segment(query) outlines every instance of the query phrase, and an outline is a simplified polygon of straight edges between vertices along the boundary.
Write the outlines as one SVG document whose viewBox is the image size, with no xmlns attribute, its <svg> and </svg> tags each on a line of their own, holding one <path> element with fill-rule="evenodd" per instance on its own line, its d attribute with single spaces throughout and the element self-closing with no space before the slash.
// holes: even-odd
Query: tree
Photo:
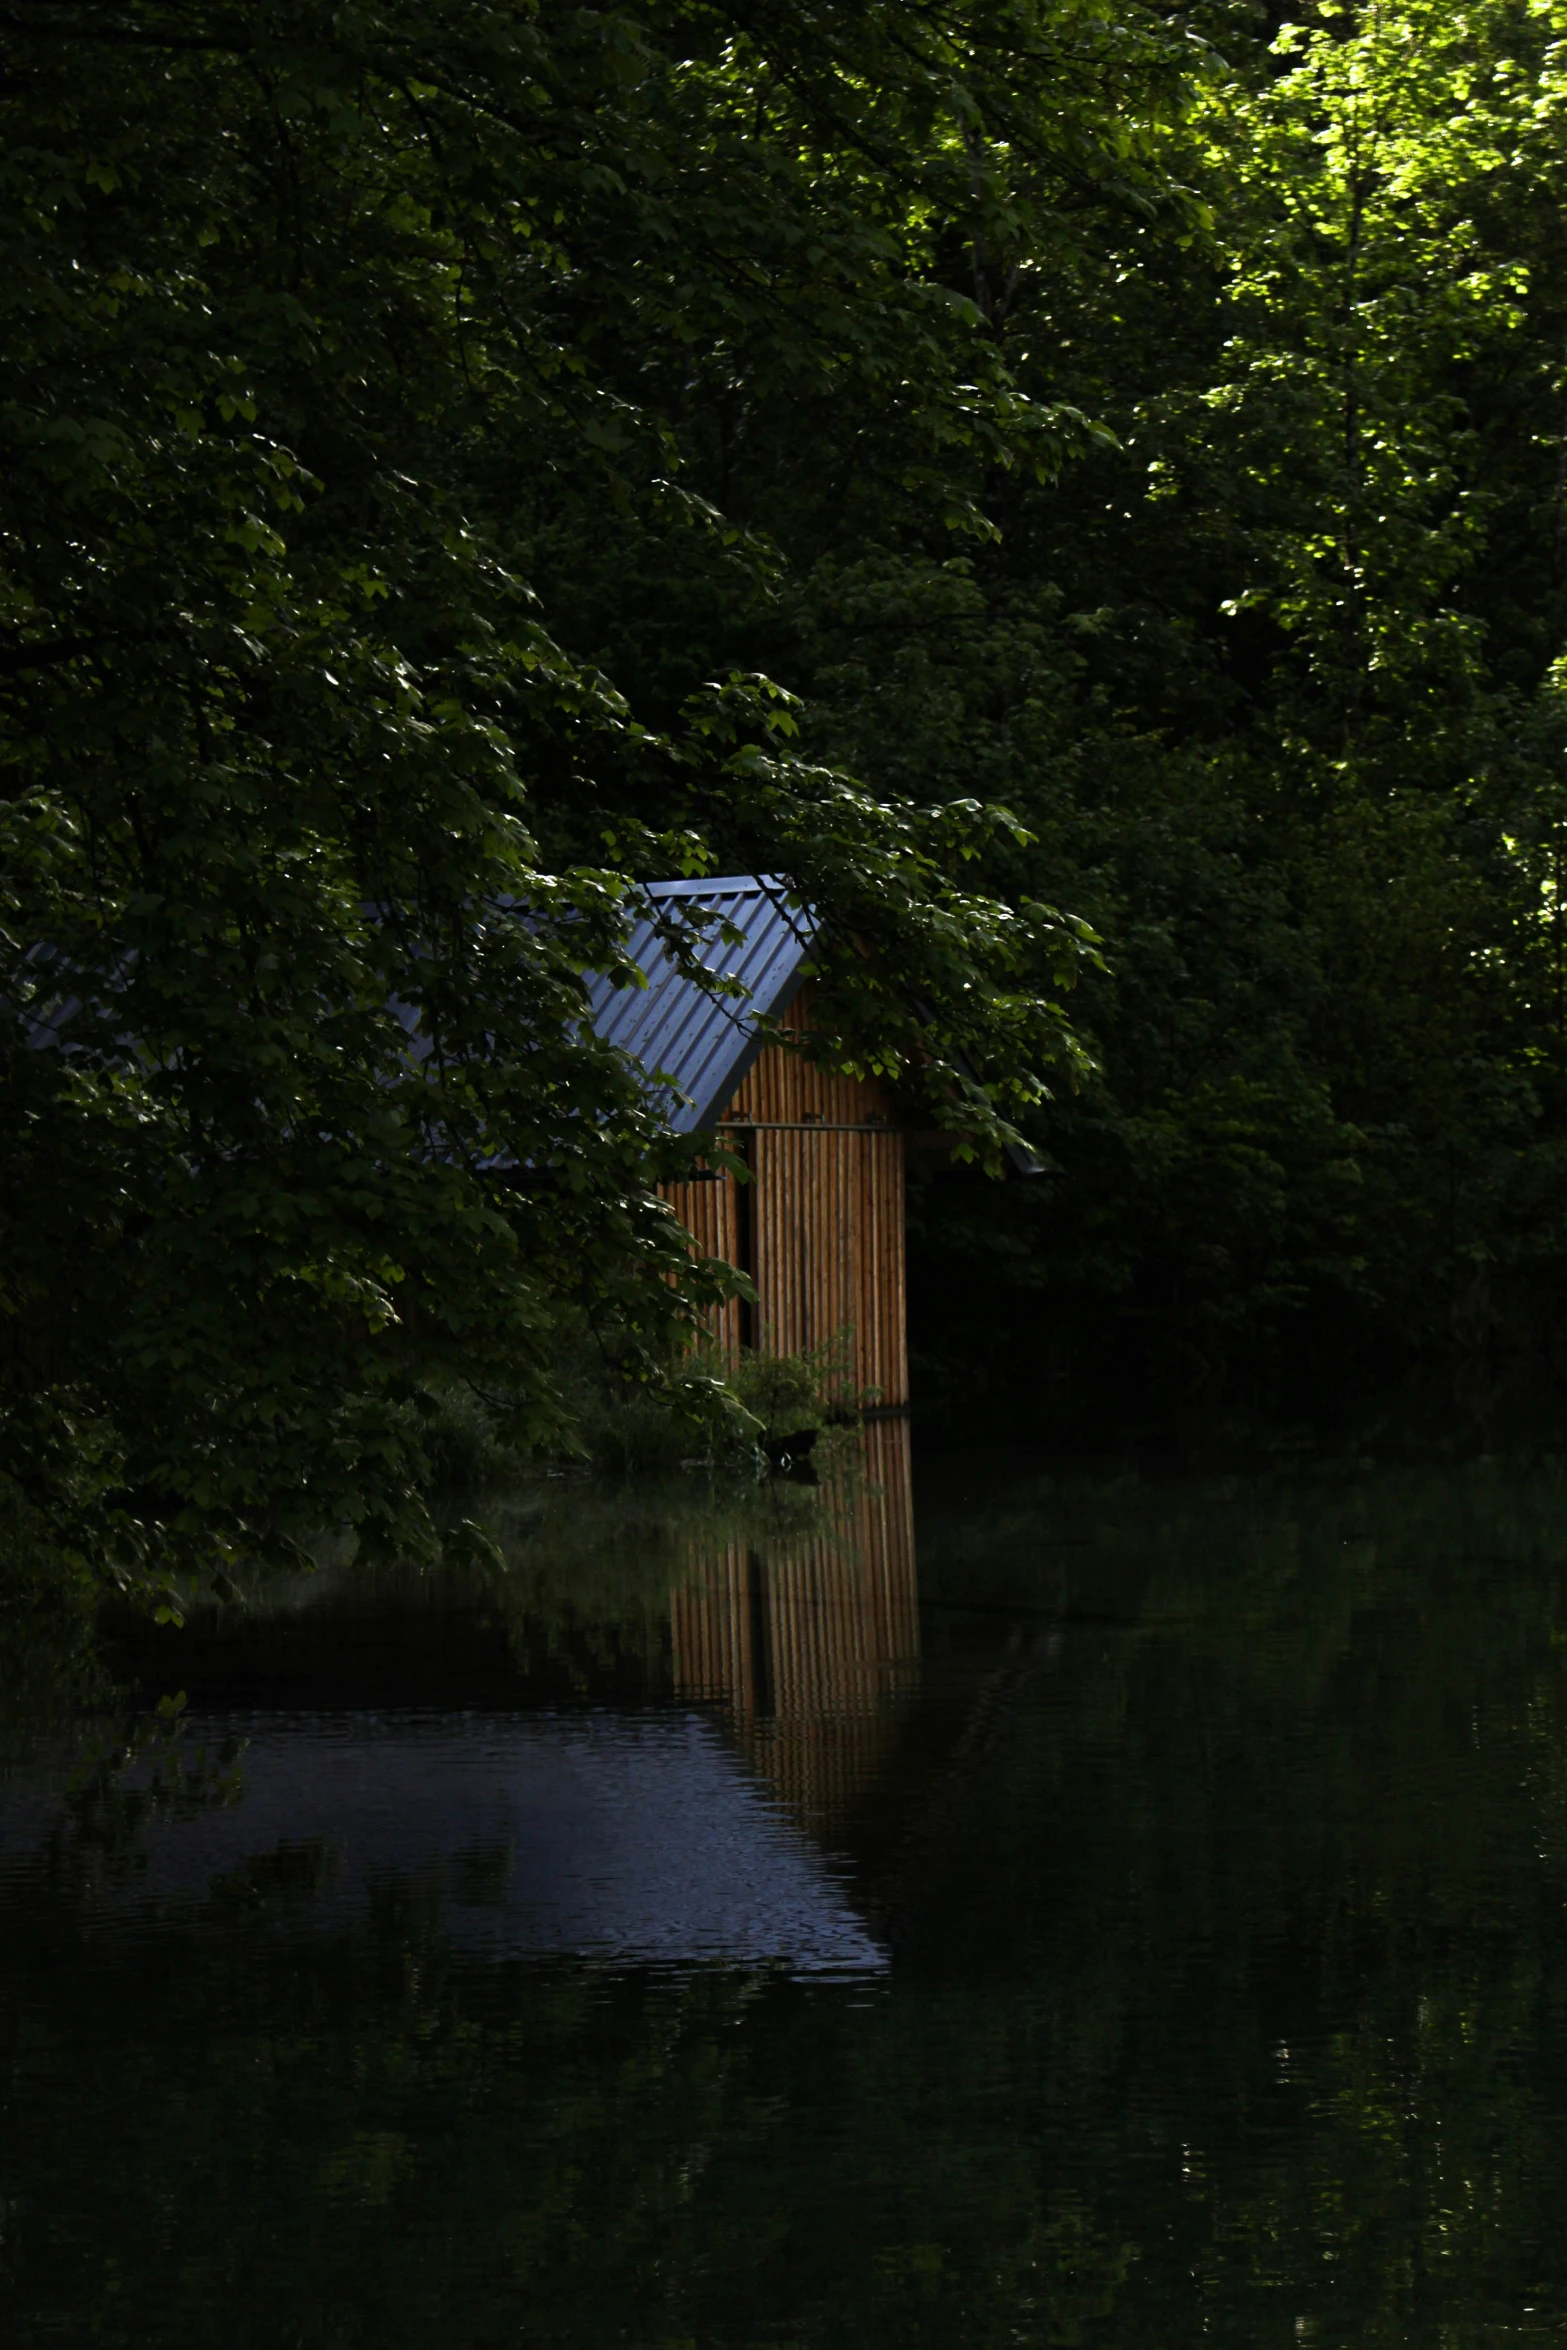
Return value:
<svg viewBox="0 0 1567 2350">
<path fill-rule="evenodd" d="M 1019 387 L 1098 417 L 1108 431 L 1048 486 L 1009 476 L 995 505 L 1000 547 L 961 570 L 934 541 L 832 551 L 810 577 L 804 682 L 824 751 L 913 793 L 961 755 L 980 793 L 1014 807 L 1035 839 L 985 870 L 1004 893 L 1049 887 L 1103 935 L 1107 970 L 1087 975 L 1077 1016 L 1102 1074 L 1045 1108 L 1030 1131 L 1058 1169 L 1047 1185 L 986 1198 L 952 1185 L 926 1196 L 920 1272 L 933 1375 L 992 1411 L 1164 1414 L 1172 1399 L 1273 1384 L 1293 1359 L 1296 1404 L 1344 1391 L 1346 1364 L 1478 1361 L 1495 1338 L 1539 1368 L 1560 1317 L 1561 1031 L 1553 1010 L 1560 725 L 1552 667 L 1564 620 L 1558 515 L 1563 318 L 1557 13 L 1486 7 L 1316 10 L 1289 32 L 1214 20 L 1215 62 L 1163 152 L 1193 203 L 1140 221 L 1092 216 L 1063 267 L 1022 273 L 1000 340 Z"/>
<path fill-rule="evenodd" d="M 637 613 L 704 593 L 753 613 L 777 593 L 781 559 L 764 522 L 739 519 L 750 416 L 805 410 L 887 489 L 983 533 L 985 487 L 1008 468 L 1055 465 L 1079 423 L 1017 394 L 980 305 L 944 282 L 942 241 L 1039 211 L 1057 182 L 1158 185 L 1127 123 L 1173 102 L 1180 44 L 1080 4 L 760 13 L 662 9 L 207 6 L 184 0 L 19 0 L 0 17 L 5 160 L 0 596 L 5 1496 L 33 1547 L 137 1577 L 341 1526 L 388 1545 L 430 1543 L 421 1417 L 442 1371 L 491 1389 L 528 1439 L 559 1421 L 551 1357 L 562 1312 L 582 1312 L 656 1364 L 722 1275 L 691 1268 L 651 1180 L 673 1163 L 628 1072 L 585 1031 L 578 974 L 617 967 L 638 877 L 732 861 L 778 871 L 827 918 L 825 976 L 844 1058 L 897 1073 L 983 1149 L 1078 1049 L 1057 1000 L 1084 952 L 1073 923 L 961 888 L 964 865 L 1016 824 L 964 792 L 911 803 L 799 754 L 791 699 L 733 652 L 733 620 L 683 661 L 641 656 L 635 627 L 595 634 L 592 573 L 634 582 Z M 716 497 L 692 479 L 717 449 Z"/>
</svg>

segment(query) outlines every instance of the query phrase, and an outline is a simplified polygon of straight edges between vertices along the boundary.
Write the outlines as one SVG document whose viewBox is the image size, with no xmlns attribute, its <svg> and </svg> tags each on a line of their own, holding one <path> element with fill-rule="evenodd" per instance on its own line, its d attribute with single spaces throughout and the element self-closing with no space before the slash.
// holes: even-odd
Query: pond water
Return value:
<svg viewBox="0 0 1567 2350">
<path fill-rule="evenodd" d="M 184 1630 L 119 1627 L 93 1689 L 36 1663 L 19 1676 L 0 1769 L 0 2328 L 12 2343 L 338 2350 L 626 2344 L 657 2350 L 850 2345 L 1476 2345 L 1567 2338 L 1567 1466 L 1540 1461 L 1203 1478 L 1045 1477 L 979 1461 L 934 1466 L 911 1495 L 906 1434 L 889 1424 L 836 1481 L 751 1495 L 540 1488 L 506 1504 L 502 1569 L 318 1576 L 194 1610 Z"/>
</svg>

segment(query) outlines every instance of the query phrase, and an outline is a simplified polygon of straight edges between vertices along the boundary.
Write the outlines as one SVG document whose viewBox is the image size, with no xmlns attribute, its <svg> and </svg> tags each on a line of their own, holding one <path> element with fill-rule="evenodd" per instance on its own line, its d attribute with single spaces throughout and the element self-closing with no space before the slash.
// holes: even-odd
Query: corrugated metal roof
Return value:
<svg viewBox="0 0 1567 2350">
<path fill-rule="evenodd" d="M 817 924 L 808 910 L 788 903 L 787 884 L 769 875 L 650 884 L 646 894 L 655 901 L 681 901 L 719 917 L 696 956 L 706 971 L 741 982 L 743 995 L 712 996 L 675 966 L 650 919 L 637 923 L 628 942 L 629 953 L 648 978 L 646 988 L 616 988 L 602 975 L 588 975 L 590 1004 L 596 1032 L 640 1065 L 652 1082 L 673 1131 L 688 1134 L 713 1124 L 763 1047 L 755 1031 L 757 1018 L 779 1015 L 797 991 Z M 734 927 L 743 943 L 727 944 L 719 933 L 722 923 Z"/>
<path fill-rule="evenodd" d="M 789 904 L 788 884 L 770 875 L 645 884 L 645 895 L 656 903 L 679 903 L 714 916 L 695 958 L 708 972 L 740 983 L 741 994 L 711 995 L 676 966 L 650 918 L 635 924 L 627 941 L 629 954 L 646 976 L 647 986 L 616 988 L 604 974 L 585 973 L 593 1024 L 598 1034 L 640 1065 L 674 1132 L 690 1133 L 710 1124 L 729 1099 L 763 1047 L 755 1032 L 756 1019 L 781 1013 L 797 991 L 817 923 L 808 910 Z M 59 976 L 59 994 L 23 1011 L 25 1041 L 35 1049 L 72 1049 L 69 1030 L 83 1003 L 78 976 L 49 945 L 39 945 L 25 958 L 34 968 Z M 408 1034 L 409 1060 L 417 1067 L 432 1049 L 415 1005 L 394 994 L 388 1004 Z M 134 949 L 120 957 L 113 979 L 122 981 L 136 961 Z M 526 911 L 509 899 L 501 899 L 496 909 L 528 919 Z M 727 942 L 721 934 L 726 925 L 740 934 L 740 943 Z"/>
</svg>

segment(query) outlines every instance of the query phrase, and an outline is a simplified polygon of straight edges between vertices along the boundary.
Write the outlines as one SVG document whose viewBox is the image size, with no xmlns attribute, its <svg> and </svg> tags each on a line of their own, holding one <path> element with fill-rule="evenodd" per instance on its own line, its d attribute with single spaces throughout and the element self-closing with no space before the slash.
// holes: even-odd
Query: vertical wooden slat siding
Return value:
<svg viewBox="0 0 1567 2350">
<path fill-rule="evenodd" d="M 807 1120 L 852 1125 L 893 1120 L 894 1110 L 890 1094 L 876 1080 L 860 1080 L 826 1073 L 790 1049 L 767 1048 L 744 1079 L 722 1116 L 739 1123 L 774 1123 Z M 807 985 L 777 1022 L 781 1030 L 798 1034 L 811 1027 L 813 990 Z"/>
<path fill-rule="evenodd" d="M 864 1473 L 847 1522 L 768 1542 L 760 1553 L 732 1543 L 711 1560 L 694 1560 L 694 1579 L 672 1599 L 674 1665 L 679 1696 L 722 1703 L 744 1755 L 813 1827 L 829 1832 L 838 1827 L 881 1770 L 919 1676 L 919 1641 L 908 1426 L 905 1422 L 870 1423 L 863 1431 Z M 755 1582 L 760 1575 L 765 1635 L 772 1659 L 769 1709 L 757 1704 L 758 1674 L 752 1640 Z"/>
<path fill-rule="evenodd" d="M 734 1179 L 726 1176 L 659 1186 L 660 1196 L 666 1200 L 691 1234 L 697 1255 L 715 1257 L 731 1265 L 739 1263 L 739 1222 Z M 721 1349 L 732 1353 L 740 1343 L 739 1301 L 731 1301 L 708 1319 L 708 1327 Z"/>
<path fill-rule="evenodd" d="M 891 1099 L 880 1084 L 825 1074 L 785 1047 L 765 1048 L 722 1115 L 722 1125 L 751 1129 L 751 1275 L 759 1294 L 753 1322 L 758 1342 L 768 1353 L 796 1353 L 821 1346 L 848 1329 L 852 1385 L 886 1407 L 908 1403 L 903 1138 L 891 1124 Z M 739 1263 L 740 1222 L 732 1178 L 665 1187 L 663 1194 L 690 1230 L 699 1252 Z M 733 1303 L 713 1320 L 714 1336 L 726 1350 L 739 1346 L 740 1310 Z M 780 1024 L 798 1030 L 810 1025 L 809 991 L 803 991 Z"/>
</svg>

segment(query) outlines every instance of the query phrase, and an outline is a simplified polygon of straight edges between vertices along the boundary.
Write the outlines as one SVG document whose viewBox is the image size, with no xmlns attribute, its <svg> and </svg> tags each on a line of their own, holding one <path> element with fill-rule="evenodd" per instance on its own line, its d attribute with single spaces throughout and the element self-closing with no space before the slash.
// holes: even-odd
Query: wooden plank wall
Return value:
<svg viewBox="0 0 1567 2350">
<path fill-rule="evenodd" d="M 904 1178 L 902 1137 L 894 1133 L 810 1132 L 758 1128 L 752 1148 L 758 1340 L 769 1351 L 792 1354 L 823 1345 L 842 1329 L 850 1332 L 850 1384 L 880 1405 L 903 1405 L 908 1401 L 903 1260 Z"/>
<path fill-rule="evenodd" d="M 861 1080 L 833 1074 L 815 1066 L 796 1050 L 770 1046 L 762 1052 L 722 1115 L 722 1123 L 891 1126 L 895 1114 L 889 1092 L 875 1080 Z M 812 1026 L 813 987 L 807 982 L 777 1022 L 783 1033 L 803 1033 Z"/>
<path fill-rule="evenodd" d="M 737 1183 L 728 1176 L 714 1176 L 701 1180 L 660 1187 L 660 1196 L 668 1201 L 692 1235 L 698 1253 L 742 1267 L 745 1252 L 742 1247 Z M 709 1325 L 723 1353 L 732 1355 L 741 1344 L 743 1324 L 739 1301 L 731 1301 L 709 1318 Z"/>
<path fill-rule="evenodd" d="M 884 1406 L 904 1406 L 908 1400 L 905 1259 L 904 1143 L 893 1123 L 891 1099 L 879 1084 L 823 1073 L 787 1047 L 767 1047 L 741 1084 L 719 1123 L 751 1164 L 750 1200 L 741 1203 L 731 1179 L 672 1186 L 665 1193 L 704 1252 L 743 1266 L 756 1284 L 759 1302 L 748 1319 L 734 1305 L 725 1310 L 717 1334 L 726 1348 L 738 1345 L 748 1320 L 750 1338 L 769 1352 L 796 1353 L 822 1345 L 846 1328 L 851 1332 L 851 1382 Z M 811 1018 L 807 988 L 782 1019 L 784 1028 L 804 1029 Z"/>
<path fill-rule="evenodd" d="M 814 1831 L 829 1834 L 873 1783 L 896 1740 L 898 1720 L 917 1686 L 919 1645 L 908 1423 L 881 1421 L 863 1429 L 864 1469 L 845 1522 L 801 1535 L 727 1546 L 715 1558 L 695 1560 L 692 1581 L 671 1598 L 676 1693 L 689 1700 L 720 1702 L 745 1757 Z"/>
</svg>

